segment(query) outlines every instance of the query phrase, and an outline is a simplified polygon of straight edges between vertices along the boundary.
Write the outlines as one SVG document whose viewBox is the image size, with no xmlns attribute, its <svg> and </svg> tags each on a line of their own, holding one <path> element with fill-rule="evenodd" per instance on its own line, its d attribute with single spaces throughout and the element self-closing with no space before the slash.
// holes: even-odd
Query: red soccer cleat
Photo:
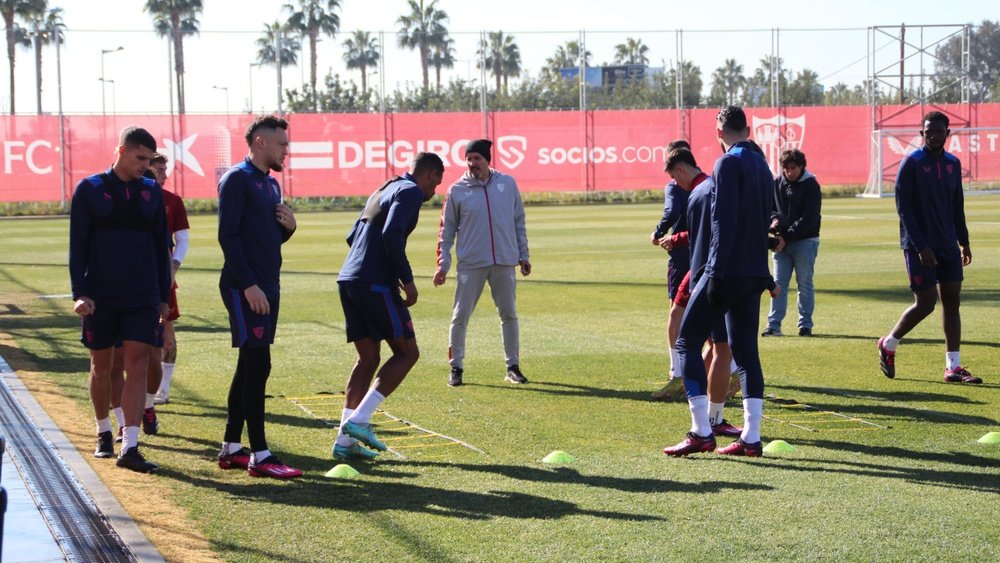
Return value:
<svg viewBox="0 0 1000 563">
<path fill-rule="evenodd" d="M 248 474 L 252 477 L 270 477 L 280 479 L 294 478 L 302 475 L 302 471 L 298 469 L 282 464 L 276 456 L 272 455 L 258 463 L 250 464 L 248 468 Z"/>
<path fill-rule="evenodd" d="M 686 456 L 693 453 L 703 453 L 713 451 L 716 447 L 716 439 L 711 435 L 705 437 L 689 432 L 684 440 L 674 446 L 664 448 L 663 453 L 667 455 L 678 457 Z"/>
<path fill-rule="evenodd" d="M 894 378 L 895 372 L 894 362 L 895 352 L 887 349 L 883 343 L 886 337 L 883 337 L 878 340 L 877 346 L 880 360 L 880 367 L 885 376 L 890 379 Z"/>
<path fill-rule="evenodd" d="M 234 453 L 220 453 L 218 460 L 219 467 L 223 469 L 248 469 L 250 463 L 251 455 L 248 449 L 242 448 Z"/>
<path fill-rule="evenodd" d="M 982 379 L 973 375 L 960 365 L 952 369 L 944 371 L 944 381 L 951 383 L 980 384 L 982 383 Z"/>
<path fill-rule="evenodd" d="M 718 424 L 712 426 L 712 432 L 714 436 L 737 437 L 741 435 L 742 429 L 734 426 L 724 419 Z"/>
<path fill-rule="evenodd" d="M 754 457 L 762 457 L 762 442 L 750 443 L 745 442 L 741 439 L 738 440 L 724 447 L 715 450 L 717 454 L 726 455 Z"/>
</svg>

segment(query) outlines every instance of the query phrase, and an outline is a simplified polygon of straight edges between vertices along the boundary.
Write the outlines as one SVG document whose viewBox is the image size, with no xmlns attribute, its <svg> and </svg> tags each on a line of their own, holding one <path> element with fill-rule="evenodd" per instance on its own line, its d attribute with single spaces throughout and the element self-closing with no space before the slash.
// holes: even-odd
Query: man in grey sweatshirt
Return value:
<svg viewBox="0 0 1000 563">
<path fill-rule="evenodd" d="M 518 384 L 528 383 L 519 367 L 519 336 L 516 306 L 516 266 L 525 277 L 531 272 L 526 232 L 524 208 L 515 178 L 490 168 L 492 142 L 485 138 L 469 142 L 465 150 L 468 170 L 449 189 L 442 216 L 438 242 L 438 267 L 433 280 L 435 287 L 444 284 L 451 266 L 451 249 L 457 237 L 457 284 L 449 337 L 450 386 L 462 385 L 466 335 L 468 322 L 487 282 L 500 317 L 506 364 L 506 381 Z"/>
</svg>

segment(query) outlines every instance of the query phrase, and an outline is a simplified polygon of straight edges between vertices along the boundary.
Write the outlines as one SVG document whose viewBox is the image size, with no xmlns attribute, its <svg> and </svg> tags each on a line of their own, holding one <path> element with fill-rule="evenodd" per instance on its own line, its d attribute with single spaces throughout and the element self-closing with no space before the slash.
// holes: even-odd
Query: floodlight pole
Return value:
<svg viewBox="0 0 1000 563">
<path fill-rule="evenodd" d="M 283 116 L 282 103 L 282 53 L 281 49 L 282 39 L 282 31 L 280 27 L 276 30 L 275 37 L 275 53 L 277 80 L 277 110 L 278 116 Z M 315 97 L 316 93 L 314 92 L 311 94 Z"/>
<path fill-rule="evenodd" d="M 105 83 L 107 82 L 105 79 L 105 69 L 104 58 L 106 54 L 121 51 L 125 48 L 119 46 L 114 49 L 101 49 L 101 71 L 100 80 L 102 84 L 102 117 L 106 115 L 105 104 Z"/>
<path fill-rule="evenodd" d="M 483 132 L 484 138 L 489 138 L 488 111 L 488 102 L 486 86 L 487 82 L 486 51 L 488 47 L 487 40 L 487 35 L 485 31 L 481 31 L 480 38 L 480 78 L 481 82 L 480 95 L 480 102 L 483 119 Z"/>
<path fill-rule="evenodd" d="M 65 143 L 65 132 L 62 99 L 61 64 L 61 51 L 60 47 L 61 39 L 56 26 L 52 23 L 52 31 L 55 38 L 56 46 L 57 80 L 57 94 L 59 125 L 59 155 L 60 177 L 60 208 L 65 210 L 67 197 L 66 186 Z"/>
</svg>

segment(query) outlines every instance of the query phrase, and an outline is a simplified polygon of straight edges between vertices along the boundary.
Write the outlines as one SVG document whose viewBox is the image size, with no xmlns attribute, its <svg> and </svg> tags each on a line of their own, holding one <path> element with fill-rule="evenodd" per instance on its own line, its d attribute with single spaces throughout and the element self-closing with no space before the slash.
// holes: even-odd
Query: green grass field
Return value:
<svg viewBox="0 0 1000 563">
<path fill-rule="evenodd" d="M 941 377 L 944 352 L 938 311 L 904 340 L 897 358 L 897 379 L 886 380 L 878 369 L 874 340 L 887 332 L 911 299 L 898 246 L 898 226 L 892 200 L 828 199 L 824 204 L 822 241 L 816 272 L 816 338 L 783 337 L 760 342 L 768 392 L 783 400 L 765 402 L 764 440 L 786 439 L 797 451 L 753 460 L 705 454 L 677 460 L 663 455 L 660 448 L 679 441 L 690 425 L 686 404 L 653 402 L 648 394 L 663 383 L 668 363 L 666 348 L 665 252 L 648 244 L 648 234 L 661 213 L 658 205 L 530 207 L 527 221 L 534 273 L 519 286 L 523 368 L 530 385 L 505 385 L 499 323 L 486 295 L 470 326 L 464 388 L 445 386 L 448 321 L 454 285 L 432 288 L 437 211 L 428 209 L 408 245 L 421 297 L 412 311 L 423 356 L 401 388 L 382 405 L 389 414 L 482 451 L 379 417 L 377 432 L 404 458 L 387 452 L 375 463 L 354 465 L 362 474 L 354 480 L 329 479 L 333 430 L 323 419 L 339 419 L 341 392 L 355 354 L 345 340 L 335 277 L 347 249 L 343 239 L 356 212 L 299 214 L 299 231 L 284 248 L 283 297 L 268 400 L 269 446 L 288 463 L 305 469 L 305 477 L 291 482 L 252 479 L 242 472 L 223 472 L 214 463 L 225 419 L 224 402 L 235 359 L 216 282 L 221 261 L 213 216 L 193 217 L 191 253 L 180 275 L 179 357 L 171 404 L 160 409 L 162 435 L 143 439 L 145 454 L 164 468 L 153 478 L 223 559 L 300 561 L 451 560 L 1000 560 L 1000 446 L 976 443 L 988 431 L 1000 431 L 1000 288 L 1000 197 L 980 196 L 966 200 L 974 261 L 965 273 L 963 363 L 987 382 L 979 387 L 944 384 Z M 67 219 L 0 220 L 0 331 L 11 335 L 33 365 L 87 413 L 86 359 L 69 299 L 40 299 L 41 295 L 68 293 Z M 575 456 L 576 462 L 552 467 L 539 460 L 557 448 Z M 741 421 L 737 402 L 729 403 L 728 419 Z M 92 431 L 93 421 L 84 417 L 76 430 Z"/>
</svg>

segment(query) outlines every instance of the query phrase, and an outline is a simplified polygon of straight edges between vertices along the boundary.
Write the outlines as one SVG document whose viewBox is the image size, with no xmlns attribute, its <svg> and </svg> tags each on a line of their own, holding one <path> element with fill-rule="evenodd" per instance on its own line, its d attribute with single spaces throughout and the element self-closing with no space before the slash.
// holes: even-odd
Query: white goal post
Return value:
<svg viewBox="0 0 1000 563">
<path fill-rule="evenodd" d="M 953 128 L 944 148 L 959 158 L 962 164 L 963 190 L 980 192 L 1000 190 L 1000 126 L 995 127 Z M 905 155 L 922 146 L 922 140 L 919 128 L 886 128 L 873 131 L 870 138 L 869 176 L 865 191 L 859 197 L 875 198 L 893 195 L 896 175 L 899 165 Z"/>
</svg>

